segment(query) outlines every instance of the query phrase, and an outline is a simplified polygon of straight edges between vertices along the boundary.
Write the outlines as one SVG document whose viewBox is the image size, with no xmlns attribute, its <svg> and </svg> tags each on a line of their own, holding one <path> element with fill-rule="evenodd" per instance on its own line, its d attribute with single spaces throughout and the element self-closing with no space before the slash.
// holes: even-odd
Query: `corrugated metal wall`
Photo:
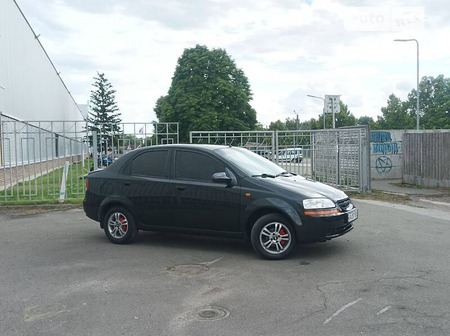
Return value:
<svg viewBox="0 0 450 336">
<path fill-rule="evenodd" d="M 450 187 L 450 132 L 438 132 L 430 133 L 405 133 L 402 140 L 403 144 L 403 183 L 415 184 L 424 186 L 439 187 Z"/>
<path fill-rule="evenodd" d="M 22 120 L 82 120 L 82 116 L 76 104 L 35 34 L 14 0 L 0 0 L 0 113 Z"/>
</svg>

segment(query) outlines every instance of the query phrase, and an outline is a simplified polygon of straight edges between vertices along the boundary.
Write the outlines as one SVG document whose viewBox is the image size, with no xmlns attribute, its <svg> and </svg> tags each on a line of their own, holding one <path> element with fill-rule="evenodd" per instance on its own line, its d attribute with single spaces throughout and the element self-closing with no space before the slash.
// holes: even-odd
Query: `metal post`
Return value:
<svg viewBox="0 0 450 336">
<path fill-rule="evenodd" d="M 332 124 L 332 128 L 335 129 L 335 108 L 334 103 L 335 103 L 334 99 L 330 100 L 332 101 L 332 119 L 333 117 Z"/>
<path fill-rule="evenodd" d="M 93 158 L 93 169 L 96 170 L 98 169 L 98 146 L 97 131 L 92 131 L 93 147 L 92 160 Z"/>
<path fill-rule="evenodd" d="M 393 41 L 398 42 L 408 42 L 413 41 L 416 43 L 417 51 L 417 60 L 416 85 L 417 100 L 416 103 L 416 129 L 419 130 L 420 126 L 420 103 L 419 80 L 419 43 L 417 39 L 396 39 Z"/>
<path fill-rule="evenodd" d="M 417 89 L 416 88 L 417 93 L 417 97 L 416 116 L 416 127 L 418 131 L 420 127 L 420 120 L 419 122 L 420 117 L 420 113 L 419 98 L 420 94 L 419 87 L 419 43 L 417 40 L 413 40 L 416 42 L 417 50 L 417 81 L 416 85 Z"/>
</svg>

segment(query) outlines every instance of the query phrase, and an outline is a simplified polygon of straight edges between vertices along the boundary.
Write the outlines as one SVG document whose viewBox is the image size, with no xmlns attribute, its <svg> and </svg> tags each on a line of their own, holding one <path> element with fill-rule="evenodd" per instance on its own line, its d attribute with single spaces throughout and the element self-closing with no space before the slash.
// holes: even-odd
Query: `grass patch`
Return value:
<svg viewBox="0 0 450 336">
<path fill-rule="evenodd" d="M 59 204 L 61 183 L 63 176 L 63 167 L 54 170 L 46 174 L 33 179 L 32 178 L 22 181 L 11 187 L 0 192 L 0 205 L 27 205 L 50 204 Z M 74 204 L 81 204 L 84 197 L 85 185 L 85 181 L 84 177 L 88 174 L 89 170 L 92 165 L 92 160 L 86 160 L 82 162 L 69 165 L 66 184 L 66 197 L 63 203 Z"/>
</svg>

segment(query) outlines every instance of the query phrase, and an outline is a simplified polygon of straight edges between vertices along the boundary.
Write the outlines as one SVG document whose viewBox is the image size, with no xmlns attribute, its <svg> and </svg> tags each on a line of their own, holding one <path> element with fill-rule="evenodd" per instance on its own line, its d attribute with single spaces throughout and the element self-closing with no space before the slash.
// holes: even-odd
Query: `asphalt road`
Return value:
<svg viewBox="0 0 450 336">
<path fill-rule="evenodd" d="M 283 261 L 264 261 L 255 255 L 250 245 L 244 242 L 201 237 L 150 233 L 141 233 L 136 243 L 121 247 L 110 243 L 96 223 L 86 218 L 80 209 L 34 214 L 0 214 L 0 336 L 29 335 L 197 335 L 411 335 L 450 335 L 450 214 L 431 209 L 422 209 L 356 200 L 360 216 L 353 231 L 347 235 L 329 242 L 302 246 L 290 259 Z"/>
</svg>

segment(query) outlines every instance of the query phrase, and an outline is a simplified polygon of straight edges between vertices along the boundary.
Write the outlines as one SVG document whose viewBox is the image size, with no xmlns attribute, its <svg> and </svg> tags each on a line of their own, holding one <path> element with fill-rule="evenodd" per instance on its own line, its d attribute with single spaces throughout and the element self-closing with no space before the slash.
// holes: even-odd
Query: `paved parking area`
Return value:
<svg viewBox="0 0 450 336">
<path fill-rule="evenodd" d="M 17 212 L 0 214 L 1 225 L 0 248 L 0 335 L 85 335 L 364 335 L 450 335 L 450 262 L 450 212 L 365 201 L 355 201 L 361 214 L 354 230 L 345 236 L 329 242 L 301 246 L 290 259 L 282 261 L 259 260 L 248 243 L 232 240 L 141 232 L 135 244 L 123 246 L 111 244 L 96 223 L 86 218 L 81 209 L 40 213 Z"/>
</svg>

